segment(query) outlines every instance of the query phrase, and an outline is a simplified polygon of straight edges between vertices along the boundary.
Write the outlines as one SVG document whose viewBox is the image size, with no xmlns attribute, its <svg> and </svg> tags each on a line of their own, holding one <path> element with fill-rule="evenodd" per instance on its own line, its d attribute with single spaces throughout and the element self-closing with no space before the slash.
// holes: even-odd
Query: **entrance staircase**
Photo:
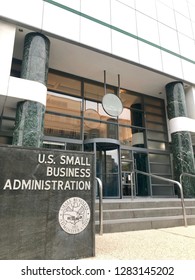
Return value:
<svg viewBox="0 0 195 280">
<path fill-rule="evenodd" d="M 164 199 L 158 198 L 136 198 L 133 200 L 129 199 L 121 200 L 117 200 L 111 199 L 103 200 L 103 233 L 107 233 L 120 232 L 140 230 L 153 229 L 172 227 L 184 226 L 183 214 L 182 213 L 181 200 L 178 198 L 168 198 Z M 195 225 L 195 199 L 185 199 L 185 205 L 187 217 L 187 221 L 188 225 Z M 96 201 L 95 221 L 96 229 L 96 233 L 99 233 L 99 201 Z"/>
</svg>

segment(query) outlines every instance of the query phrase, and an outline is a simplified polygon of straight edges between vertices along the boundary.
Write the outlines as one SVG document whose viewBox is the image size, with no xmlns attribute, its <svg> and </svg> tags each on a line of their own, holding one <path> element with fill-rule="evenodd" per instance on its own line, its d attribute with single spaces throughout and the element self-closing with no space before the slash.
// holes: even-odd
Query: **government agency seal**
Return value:
<svg viewBox="0 0 195 280">
<path fill-rule="evenodd" d="M 90 209 L 86 201 L 79 197 L 74 197 L 67 199 L 61 206 L 58 217 L 60 226 L 61 226 L 64 231 L 70 234 L 77 234 L 83 231 L 87 226 L 89 222 L 90 218 Z"/>
</svg>

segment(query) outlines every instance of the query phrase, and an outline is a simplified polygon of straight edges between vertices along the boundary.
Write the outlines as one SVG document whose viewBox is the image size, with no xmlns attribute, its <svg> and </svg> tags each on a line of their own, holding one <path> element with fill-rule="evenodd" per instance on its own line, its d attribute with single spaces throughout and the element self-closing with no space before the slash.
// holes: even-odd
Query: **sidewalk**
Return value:
<svg viewBox="0 0 195 280">
<path fill-rule="evenodd" d="M 166 228 L 150 230 L 136 231 L 117 233 L 113 233 L 109 234 L 107 233 L 102 236 L 96 234 L 96 256 L 93 258 L 89 258 L 92 260 L 101 260 L 105 259 L 109 260 L 113 259 L 118 260 L 167 260 L 171 259 L 174 260 L 195 260 L 195 225 L 192 226 L 184 227 Z"/>
</svg>

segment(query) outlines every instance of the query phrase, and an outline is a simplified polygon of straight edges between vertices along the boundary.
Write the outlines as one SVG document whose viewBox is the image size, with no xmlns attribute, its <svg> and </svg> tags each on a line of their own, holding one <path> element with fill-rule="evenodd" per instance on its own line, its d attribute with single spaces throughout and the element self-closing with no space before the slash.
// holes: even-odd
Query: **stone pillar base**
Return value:
<svg viewBox="0 0 195 280">
<path fill-rule="evenodd" d="M 17 108 L 16 120 L 14 133 L 13 134 L 13 140 L 12 145 L 31 147 L 41 147 L 42 145 L 43 133 L 43 121 L 45 109 L 45 106 L 39 103 L 30 101 L 26 101 L 22 102 L 19 102 Z"/>
</svg>

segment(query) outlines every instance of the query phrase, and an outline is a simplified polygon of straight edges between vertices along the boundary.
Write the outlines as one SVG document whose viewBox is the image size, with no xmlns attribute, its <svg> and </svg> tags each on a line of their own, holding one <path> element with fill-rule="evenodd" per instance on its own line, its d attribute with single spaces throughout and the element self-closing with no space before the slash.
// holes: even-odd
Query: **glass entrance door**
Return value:
<svg viewBox="0 0 195 280">
<path fill-rule="evenodd" d="M 100 149 L 96 151 L 96 161 L 97 165 L 96 166 L 96 171 L 97 177 L 101 179 L 103 184 L 103 196 L 106 197 L 119 197 L 119 165 L 118 152 L 118 148 L 116 148 L 112 150 L 108 150 Z"/>
<path fill-rule="evenodd" d="M 133 196 L 136 194 L 135 189 L 135 185 L 134 174 L 132 173 L 134 170 L 134 162 L 132 154 L 132 151 L 126 150 L 121 150 L 121 165 L 122 171 L 121 169 L 122 183 L 122 197 L 130 197 L 132 194 L 132 190 L 133 192 Z"/>
<path fill-rule="evenodd" d="M 96 175 L 102 182 L 103 186 L 103 197 L 106 198 L 119 198 L 120 194 L 120 190 L 119 169 L 119 147 L 117 144 L 102 142 L 94 142 L 96 143 L 85 144 L 85 150 L 89 152 L 89 147 L 91 147 L 91 152 L 93 147 L 95 153 Z"/>
</svg>

